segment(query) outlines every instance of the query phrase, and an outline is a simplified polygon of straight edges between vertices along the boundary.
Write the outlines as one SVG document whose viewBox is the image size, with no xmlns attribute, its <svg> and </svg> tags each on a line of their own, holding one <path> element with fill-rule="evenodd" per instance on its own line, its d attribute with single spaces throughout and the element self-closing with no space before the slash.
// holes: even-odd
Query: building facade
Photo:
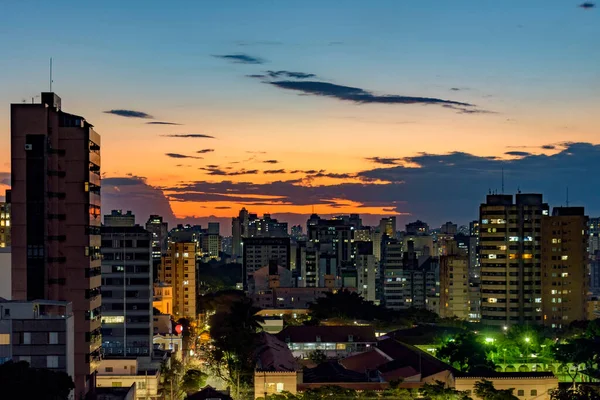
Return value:
<svg viewBox="0 0 600 400">
<path fill-rule="evenodd" d="M 163 221 L 162 216 L 156 215 L 150 215 L 145 226 L 146 230 L 152 234 L 152 250 L 153 272 L 153 281 L 157 281 L 162 256 L 166 253 L 168 236 L 168 223 Z"/>
<path fill-rule="evenodd" d="M 5 201 L 0 203 L 0 248 L 11 247 L 11 191 L 7 189 L 5 196 Z"/>
<path fill-rule="evenodd" d="M 585 320 L 587 316 L 586 301 L 589 286 L 588 273 L 588 217 L 584 215 L 584 207 L 555 207 L 551 216 L 547 216 L 542 219 L 542 240 L 541 244 L 542 256 L 542 290 L 543 324 L 552 328 L 562 328 L 577 320 Z"/>
<path fill-rule="evenodd" d="M 95 387 L 95 374 L 101 353 L 101 343 L 95 339 L 100 335 L 101 298 L 100 211 L 100 137 L 83 117 L 64 112 L 61 108 L 61 99 L 55 93 L 42 93 L 40 104 L 11 104 L 11 186 L 12 196 L 11 211 L 12 247 L 12 298 L 16 300 L 46 299 L 71 302 L 74 321 L 74 368 L 75 396 L 78 400 Z"/>
<path fill-rule="evenodd" d="M 481 322 L 491 325 L 506 326 L 517 324 L 542 324 L 542 320 L 541 231 L 542 217 L 549 215 L 549 207 L 543 200 L 541 194 L 524 194 L 518 193 L 513 200 L 513 195 L 488 195 L 485 203 L 480 206 L 479 246 L 481 274 L 480 290 L 481 294 Z"/>
<path fill-rule="evenodd" d="M 290 270 L 290 238 L 274 238 L 244 238 L 243 243 L 243 270 L 244 288 L 248 288 L 248 280 L 251 278 L 252 274 L 261 268 L 274 262 L 278 265 Z"/>
<path fill-rule="evenodd" d="M 470 309 L 469 286 L 468 261 L 467 257 L 463 255 L 448 255 L 440 257 L 440 317 L 445 318 L 450 318 L 454 317 L 465 320 L 469 318 Z"/>
<path fill-rule="evenodd" d="M 101 228 L 102 238 L 102 281 L 103 309 L 102 322 L 103 350 L 105 356 L 116 357 L 149 356 L 152 352 L 152 308 L 153 298 L 152 275 L 152 235 L 139 225 L 134 225 L 135 220 L 125 221 L 121 219 L 113 220 L 105 217 L 105 226 Z M 118 225 L 112 226 L 113 221 Z M 126 223 L 132 224 L 127 227 Z"/>
<path fill-rule="evenodd" d="M 64 372 L 73 377 L 75 376 L 74 353 L 74 319 L 71 304 L 66 302 L 40 300 L 28 302 L 24 301 L 10 301 L 0 300 L 0 364 L 9 360 L 28 362 L 32 368 L 41 368 Z M 101 337 L 97 336 L 92 339 L 100 344 Z"/>
<path fill-rule="evenodd" d="M 196 267 L 195 262 L 196 246 L 196 242 L 185 242 L 181 243 L 169 242 L 166 255 L 163 257 L 161 267 L 159 274 L 159 280 L 165 283 L 173 288 L 173 309 L 171 313 L 176 318 L 186 317 L 197 318 L 196 305 Z"/>
</svg>

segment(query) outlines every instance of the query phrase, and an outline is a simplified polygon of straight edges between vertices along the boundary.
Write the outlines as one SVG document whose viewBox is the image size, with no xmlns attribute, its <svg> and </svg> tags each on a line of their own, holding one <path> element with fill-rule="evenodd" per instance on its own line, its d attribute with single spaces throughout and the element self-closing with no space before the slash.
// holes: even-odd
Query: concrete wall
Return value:
<svg viewBox="0 0 600 400">
<path fill-rule="evenodd" d="M 480 398 L 474 395 L 474 387 L 475 383 L 484 379 L 491 381 L 496 389 L 505 389 L 514 388 L 513 394 L 521 400 L 550 400 L 549 390 L 558 388 L 558 380 L 556 377 L 532 378 L 527 377 L 505 378 L 494 378 L 460 377 L 455 379 L 455 389 L 462 391 L 471 391 L 470 396 L 475 400 Z"/>
</svg>

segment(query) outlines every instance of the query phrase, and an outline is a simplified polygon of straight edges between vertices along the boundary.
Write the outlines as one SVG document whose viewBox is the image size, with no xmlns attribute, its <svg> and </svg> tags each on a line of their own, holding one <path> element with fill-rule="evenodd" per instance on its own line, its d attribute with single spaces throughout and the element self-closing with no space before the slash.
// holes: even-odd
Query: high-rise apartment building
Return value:
<svg viewBox="0 0 600 400">
<path fill-rule="evenodd" d="M 290 270 L 290 238 L 260 237 L 256 238 L 244 238 L 243 243 L 243 278 L 244 288 L 247 288 L 248 281 L 254 272 L 274 261 L 280 266 Z"/>
<path fill-rule="evenodd" d="M 12 202 L 11 206 L 12 250 L 12 296 L 14 300 L 29 300 L 42 299 L 64 301 L 72 303 L 74 323 L 74 365 L 75 399 L 82 399 L 95 385 L 95 374 L 100 360 L 101 344 L 96 338 L 100 335 L 101 300 L 100 291 L 101 280 L 100 229 L 100 137 L 83 117 L 64 112 L 61 108 L 61 99 L 55 93 L 42 93 L 40 104 L 11 104 L 11 170 Z"/>
<path fill-rule="evenodd" d="M 11 247 L 11 191 L 7 190 L 5 194 L 5 201 L 0 203 L 0 248 Z"/>
<path fill-rule="evenodd" d="M 128 211 L 124 214 L 122 210 L 111 210 L 111 214 L 104 215 L 104 225 L 108 226 L 117 227 L 121 226 L 126 227 L 130 227 L 135 225 L 135 216 L 132 211 Z"/>
<path fill-rule="evenodd" d="M 518 193 L 513 201 L 513 195 L 488 195 L 485 203 L 480 206 L 479 248 L 481 272 L 481 321 L 486 324 L 507 326 L 517 324 L 541 324 L 542 320 L 541 245 L 542 238 L 541 227 L 543 217 L 548 215 L 549 207 L 543 200 L 541 194 L 526 194 Z"/>
<path fill-rule="evenodd" d="M 206 234 L 202 236 L 202 243 L 201 247 L 203 256 L 212 259 L 219 259 L 219 255 L 221 251 L 222 245 L 222 237 L 218 234 Z"/>
<path fill-rule="evenodd" d="M 450 318 L 454 317 L 465 320 L 469 318 L 470 306 L 468 260 L 466 253 L 451 245 L 448 254 L 440 257 L 440 317 L 445 318 Z"/>
<path fill-rule="evenodd" d="M 588 217 L 584 215 L 584 207 L 555 207 L 551 216 L 542 217 L 542 240 L 541 244 L 542 256 L 541 262 L 542 272 L 542 293 L 543 321 L 544 325 L 554 328 L 562 328 L 574 321 L 586 319 L 586 300 L 589 285 L 588 278 Z"/>
<path fill-rule="evenodd" d="M 385 234 L 392 238 L 396 237 L 396 218 L 397 217 L 394 216 L 390 217 L 382 218 L 380 221 L 379 227 L 379 231 L 383 234 Z"/>
<path fill-rule="evenodd" d="M 177 318 L 186 317 L 197 318 L 196 305 L 196 267 L 195 263 L 196 247 L 196 242 L 169 242 L 166 254 L 162 259 L 161 268 L 159 272 L 159 281 L 165 283 L 173 288 L 173 309 L 172 314 Z"/>
<path fill-rule="evenodd" d="M 116 214 L 114 212 L 104 218 L 105 225 L 101 227 L 102 243 L 102 287 L 103 303 L 102 330 L 104 355 L 112 357 L 125 357 L 150 356 L 152 351 L 152 304 L 153 300 L 152 269 L 152 234 L 135 223 L 135 215 L 128 213 L 134 219 L 109 218 Z"/>
<path fill-rule="evenodd" d="M 429 228 L 428 224 L 420 220 L 405 225 L 407 235 L 428 235 L 429 233 Z"/>
<path fill-rule="evenodd" d="M 158 277 L 158 273 L 161 263 L 162 256 L 166 253 L 168 236 L 168 223 L 163 221 L 162 216 L 156 215 L 150 215 L 145 226 L 146 230 L 152 234 L 152 243 L 153 281 L 157 281 Z"/>
<path fill-rule="evenodd" d="M 373 242 L 369 241 L 363 242 L 356 242 L 356 261 L 357 281 L 356 288 L 358 293 L 366 300 L 376 302 L 376 277 L 377 275 L 375 258 L 373 254 Z"/>
</svg>

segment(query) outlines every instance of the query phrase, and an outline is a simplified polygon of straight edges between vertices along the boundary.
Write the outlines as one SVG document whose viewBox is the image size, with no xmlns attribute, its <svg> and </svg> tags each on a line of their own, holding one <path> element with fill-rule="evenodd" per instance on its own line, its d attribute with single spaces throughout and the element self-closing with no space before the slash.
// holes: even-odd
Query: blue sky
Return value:
<svg viewBox="0 0 600 400">
<path fill-rule="evenodd" d="M 269 179 L 262 175 L 252 179 L 260 184 L 299 178 L 287 173 L 292 170 L 325 169 L 330 173 L 359 175 L 378 166 L 365 159 L 372 157 L 411 158 L 422 152 L 441 155 L 459 151 L 481 157 L 503 157 L 513 146 L 526 146 L 537 155 L 557 153 L 539 146 L 567 141 L 597 144 L 600 97 L 600 9 L 577 7 L 582 2 L 562 0 L 344 1 L 103 1 L 99 2 L 47 1 L 5 2 L 0 6 L 0 100 L 5 106 L 0 114 L 0 173 L 9 174 L 9 103 L 29 99 L 48 87 L 48 59 L 54 57 L 54 90 L 62 96 L 65 110 L 85 115 L 103 136 L 103 168 L 106 178 L 143 177 L 146 188 L 163 192 L 177 218 L 233 215 L 244 203 L 196 203 L 173 198 L 166 189 L 192 182 L 248 181 L 243 175 L 219 176 L 205 166 L 227 163 L 261 174 L 260 156 L 248 160 L 247 151 L 266 153 L 264 157 L 277 158 L 286 173 Z M 420 101 L 416 104 L 359 104 L 334 94 L 309 92 L 297 82 L 287 89 L 248 76 L 269 70 L 315 74 L 318 82 L 364 90 L 374 96 L 392 95 L 439 99 L 471 104 L 479 112 L 470 114 Z M 357 198 L 338 210 L 350 211 L 360 204 L 376 215 L 394 210 L 427 219 L 426 212 L 403 202 L 404 194 L 399 190 L 397 198 L 404 208 L 393 204 L 370 206 Z M 146 112 L 157 120 L 181 123 L 181 127 L 148 126 L 139 120 L 104 113 L 114 108 Z M 213 147 L 215 151 L 187 164 L 165 157 L 164 152 L 188 154 L 190 148 Z M 217 137 L 212 143 L 165 138 L 163 134 L 204 133 Z M 257 210 L 303 214 L 308 209 L 273 203 L 269 205 L 254 204 Z M 218 55 L 245 55 L 263 60 L 258 64 L 235 63 Z M 341 178 L 308 178 L 313 185 L 336 185 Z M 323 214 L 337 211 L 327 206 L 321 207 Z"/>
</svg>

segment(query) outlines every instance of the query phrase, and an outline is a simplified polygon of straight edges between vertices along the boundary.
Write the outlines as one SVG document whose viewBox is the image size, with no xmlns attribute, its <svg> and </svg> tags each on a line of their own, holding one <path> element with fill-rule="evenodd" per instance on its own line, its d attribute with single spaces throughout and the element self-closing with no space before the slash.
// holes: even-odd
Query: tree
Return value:
<svg viewBox="0 0 600 400">
<path fill-rule="evenodd" d="M 559 362 L 573 380 L 574 387 L 577 376 L 580 372 L 579 367 L 581 364 L 585 364 L 585 370 L 589 373 L 598 371 L 598 365 L 600 349 L 600 344 L 594 340 L 583 338 L 577 338 L 557 345 L 554 350 L 554 359 Z"/>
<path fill-rule="evenodd" d="M 447 387 L 443 382 L 437 381 L 433 384 L 425 384 L 421 390 L 421 394 L 423 399 L 428 400 L 472 400 L 466 392 L 459 391 L 455 389 Z"/>
<path fill-rule="evenodd" d="M 181 380 L 180 386 L 180 390 L 188 394 L 194 393 L 198 391 L 205 386 L 207 381 L 208 375 L 198 370 L 194 369 L 190 369 L 186 371 Z"/>
<path fill-rule="evenodd" d="M 319 350 L 314 350 L 308 354 L 308 359 L 318 365 L 326 361 L 327 361 L 327 357 L 325 353 L 323 351 Z"/>
<path fill-rule="evenodd" d="M 579 385 L 576 389 L 570 388 L 569 389 L 561 388 L 552 391 L 550 395 L 550 400 L 600 400 L 600 395 L 596 388 L 588 387 L 590 386 Z"/>
<path fill-rule="evenodd" d="M 58 372 L 47 369 L 41 369 L 31 368 L 27 362 L 23 361 L 16 362 L 8 361 L 0 366 L 0 384 L 3 398 L 12 399 L 60 400 L 67 400 L 71 392 L 74 388 L 74 384 L 70 376 L 64 372 Z"/>
<path fill-rule="evenodd" d="M 179 392 L 180 385 L 182 376 L 184 372 L 184 367 L 182 363 L 178 360 L 174 358 L 171 358 L 170 365 L 165 362 L 161 366 L 161 381 L 159 387 L 159 393 L 165 398 L 170 398 L 170 394 L 173 393 L 175 394 Z"/>
<path fill-rule="evenodd" d="M 458 369 L 464 372 L 472 372 L 486 370 L 494 370 L 494 363 L 489 360 L 487 356 L 487 350 L 485 346 L 473 332 L 466 332 L 459 335 L 446 343 L 440 348 L 436 354 L 440 358 L 446 360 Z"/>
<path fill-rule="evenodd" d="M 210 317 L 210 332 L 213 347 L 207 352 L 207 359 L 213 373 L 236 389 L 239 398 L 239 385 L 250 385 L 252 374 L 254 368 L 254 350 L 257 338 L 257 332 L 263 329 L 261 324 L 265 320 L 256 314 L 260 309 L 253 306 L 252 301 L 247 298 L 232 304 L 229 311 L 218 312 Z"/>
<path fill-rule="evenodd" d="M 506 389 L 495 389 L 492 382 L 488 381 L 484 379 L 484 380 L 476 382 L 475 385 L 474 394 L 478 397 L 483 400 L 518 400 L 520 399 L 513 394 L 514 388 Z"/>
</svg>

